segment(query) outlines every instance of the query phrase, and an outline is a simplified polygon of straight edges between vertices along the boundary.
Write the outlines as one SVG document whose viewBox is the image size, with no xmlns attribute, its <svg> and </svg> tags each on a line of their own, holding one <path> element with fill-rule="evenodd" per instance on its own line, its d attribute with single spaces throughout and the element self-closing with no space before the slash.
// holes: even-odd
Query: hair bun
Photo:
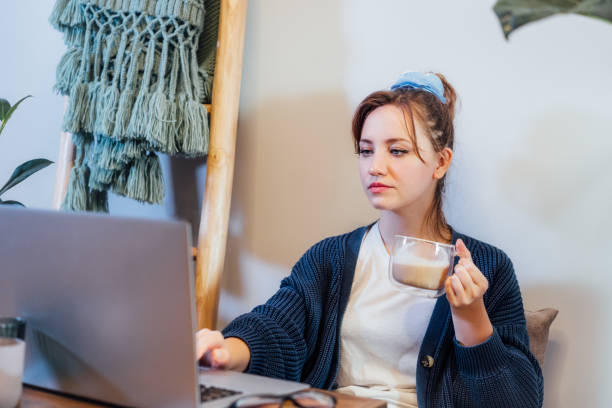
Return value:
<svg viewBox="0 0 612 408">
<path fill-rule="evenodd" d="M 446 101 L 445 105 L 452 120 L 454 119 L 456 100 L 457 100 L 457 95 L 455 90 L 451 84 L 447 80 L 443 74 L 439 73 L 433 74 L 440 80 L 443 87 L 443 91 Z"/>
</svg>

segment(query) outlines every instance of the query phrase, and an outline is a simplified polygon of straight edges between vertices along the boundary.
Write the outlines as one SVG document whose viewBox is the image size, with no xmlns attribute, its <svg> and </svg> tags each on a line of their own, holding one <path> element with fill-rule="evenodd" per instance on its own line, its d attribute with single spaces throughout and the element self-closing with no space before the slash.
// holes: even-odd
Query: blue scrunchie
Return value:
<svg viewBox="0 0 612 408">
<path fill-rule="evenodd" d="M 403 88 L 421 89 L 434 94 L 444 105 L 446 102 L 444 95 L 444 88 L 441 80 L 437 75 L 430 73 L 424 73 L 413 71 L 407 71 L 402 74 L 390 88 L 392 90 Z"/>
</svg>

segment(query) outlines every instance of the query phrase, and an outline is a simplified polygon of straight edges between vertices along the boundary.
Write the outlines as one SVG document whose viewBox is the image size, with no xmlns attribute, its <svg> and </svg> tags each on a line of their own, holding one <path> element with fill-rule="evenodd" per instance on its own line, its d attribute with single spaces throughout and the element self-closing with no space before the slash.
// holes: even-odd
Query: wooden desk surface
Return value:
<svg viewBox="0 0 612 408">
<path fill-rule="evenodd" d="M 24 386 L 22 398 L 18 408 L 99 408 L 106 405 L 101 404 L 96 404 L 80 400 L 62 396 L 49 392 L 27 386 Z M 335 392 L 325 391 L 321 391 L 337 397 L 337 408 L 350 408 L 354 407 L 363 408 L 385 408 L 387 404 L 383 401 L 371 399 L 360 398 Z"/>
</svg>

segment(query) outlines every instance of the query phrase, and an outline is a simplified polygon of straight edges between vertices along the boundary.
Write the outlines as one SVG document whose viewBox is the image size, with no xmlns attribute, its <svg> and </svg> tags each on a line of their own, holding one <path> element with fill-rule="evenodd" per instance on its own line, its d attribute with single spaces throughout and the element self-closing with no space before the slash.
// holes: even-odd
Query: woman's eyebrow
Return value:
<svg viewBox="0 0 612 408">
<path fill-rule="evenodd" d="M 406 142 L 410 143 L 412 142 L 408 139 L 404 138 L 389 138 L 391 139 L 386 139 L 384 142 L 387 144 L 392 144 L 398 142 Z M 370 144 L 372 144 L 374 143 L 370 140 L 365 138 L 361 138 L 363 139 L 360 139 L 360 143 L 362 142 Z"/>
</svg>

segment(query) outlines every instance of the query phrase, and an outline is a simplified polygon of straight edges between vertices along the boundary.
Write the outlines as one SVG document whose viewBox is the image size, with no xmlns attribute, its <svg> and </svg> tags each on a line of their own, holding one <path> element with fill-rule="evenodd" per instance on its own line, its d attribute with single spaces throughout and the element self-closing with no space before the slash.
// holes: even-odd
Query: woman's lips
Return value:
<svg viewBox="0 0 612 408">
<path fill-rule="evenodd" d="M 369 191 L 376 194 L 376 193 L 380 193 L 385 191 L 390 188 L 390 186 L 380 183 L 372 183 L 368 188 Z"/>
</svg>

